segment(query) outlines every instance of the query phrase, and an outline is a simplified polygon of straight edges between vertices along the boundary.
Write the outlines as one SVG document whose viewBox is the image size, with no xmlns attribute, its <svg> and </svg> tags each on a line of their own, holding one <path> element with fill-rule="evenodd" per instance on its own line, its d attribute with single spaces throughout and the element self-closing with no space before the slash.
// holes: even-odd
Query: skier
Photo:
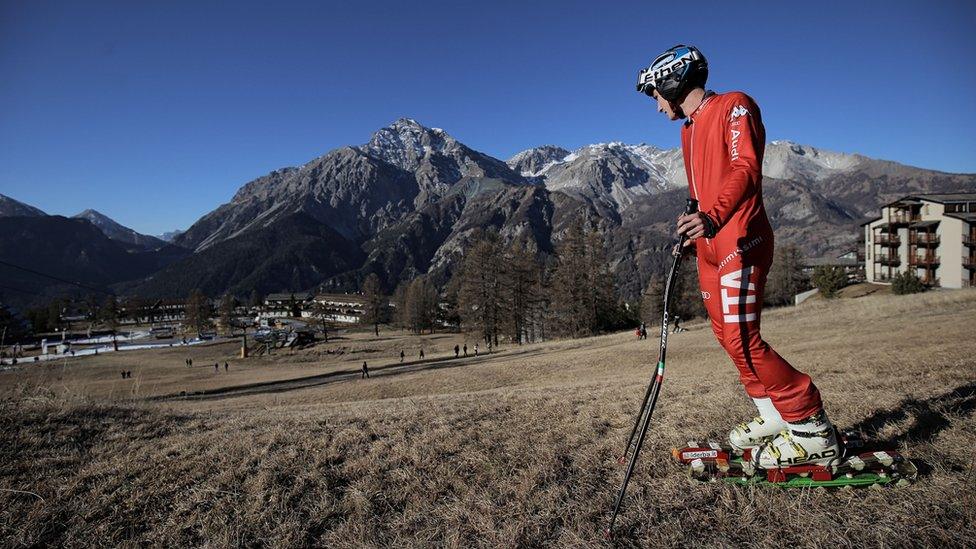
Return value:
<svg viewBox="0 0 976 549">
<path fill-rule="evenodd" d="M 751 448 L 754 463 L 763 468 L 775 468 L 804 463 L 828 465 L 841 457 L 835 430 L 823 408 L 820 393 L 808 375 L 797 371 L 760 337 L 760 318 L 765 283 L 773 255 L 773 234 L 764 209 L 761 184 L 765 134 L 760 112 L 754 100 L 742 92 L 717 93 L 704 90 L 709 70 L 706 59 L 697 48 L 678 44 L 657 57 L 648 68 L 640 71 L 637 89 L 656 100 L 658 110 L 671 120 L 685 120 L 680 133 L 690 196 L 700 202 L 699 212 L 678 217 L 677 229 L 697 255 L 700 288 L 715 336 L 736 365 L 740 379 L 760 414 L 752 421 L 738 425 L 729 434 L 729 443 L 739 451 Z"/>
</svg>

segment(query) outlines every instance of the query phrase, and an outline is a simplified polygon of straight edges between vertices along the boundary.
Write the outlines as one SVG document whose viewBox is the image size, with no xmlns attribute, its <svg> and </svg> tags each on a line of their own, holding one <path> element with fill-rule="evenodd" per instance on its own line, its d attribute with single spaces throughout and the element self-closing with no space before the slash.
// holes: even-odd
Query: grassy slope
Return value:
<svg viewBox="0 0 976 549">
<path fill-rule="evenodd" d="M 0 404 L 0 488 L 37 494 L 0 491 L 0 541 L 3 545 L 156 543 L 161 544 L 309 544 L 339 546 L 428 545 L 602 545 L 600 533 L 622 472 L 615 462 L 656 354 L 656 341 L 636 342 L 630 333 L 510 349 L 488 359 L 435 362 L 423 370 L 381 369 L 368 381 L 348 379 L 302 389 L 212 400 L 149 402 L 111 400 L 103 382 L 78 385 L 94 397 L 65 393 L 65 380 L 19 373 L 32 384 L 15 387 L 17 375 L 0 377 L 8 392 Z M 961 291 L 902 297 L 875 295 L 770 312 L 765 319 L 765 337 L 796 366 L 814 375 L 837 424 L 889 442 L 918 461 L 923 476 L 913 488 L 855 492 L 791 491 L 690 484 L 666 450 L 688 438 L 717 437 L 751 411 L 730 364 L 702 325 L 672 338 L 664 392 L 618 527 L 620 545 L 963 545 L 971 539 L 976 518 L 976 421 L 976 342 L 972 336 L 976 291 Z M 91 376 L 108 375 L 117 367 L 92 361 Z M 315 372 L 337 366 L 311 363 Z M 177 367 L 168 377 L 190 375 Z"/>
</svg>

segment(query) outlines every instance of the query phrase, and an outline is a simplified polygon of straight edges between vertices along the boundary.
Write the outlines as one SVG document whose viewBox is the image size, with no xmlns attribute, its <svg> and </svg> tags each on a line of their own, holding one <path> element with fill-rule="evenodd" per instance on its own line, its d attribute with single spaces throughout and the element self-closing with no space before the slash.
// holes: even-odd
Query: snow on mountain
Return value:
<svg viewBox="0 0 976 549">
<path fill-rule="evenodd" d="M 165 242 L 173 242 L 173 240 L 184 232 L 184 231 L 177 229 L 178 230 L 168 231 L 156 236 L 161 240 Z"/>
<path fill-rule="evenodd" d="M 506 162 L 511 168 L 525 177 L 533 178 L 541 175 L 554 165 L 564 161 L 566 157 L 570 155 L 569 151 L 560 147 L 552 145 L 546 145 L 522 151 L 516 154 Z"/>
<path fill-rule="evenodd" d="M 508 160 L 508 165 L 523 175 L 540 181 L 550 190 L 578 194 L 597 194 L 601 188 L 617 205 L 626 207 L 638 195 L 650 195 L 672 188 L 688 186 L 681 149 L 663 149 L 647 144 L 626 144 L 619 142 L 586 145 L 570 153 L 559 147 L 548 145 L 521 151 Z M 873 165 L 880 163 L 859 155 L 834 152 L 788 141 L 773 141 L 766 146 L 763 169 L 764 176 L 786 180 L 821 181 L 834 175 L 855 170 L 869 163 Z"/>
<path fill-rule="evenodd" d="M 859 155 L 834 152 L 795 143 L 790 141 L 771 141 L 766 147 L 763 164 L 763 172 L 765 176 L 788 180 L 797 179 L 804 179 L 818 181 L 840 172 L 849 171 L 857 168 L 866 158 Z"/>
<path fill-rule="evenodd" d="M 405 171 L 417 173 L 422 188 L 427 178 L 432 185 L 441 187 L 452 184 L 463 177 L 484 177 L 504 179 L 514 182 L 521 182 L 521 177 L 512 171 L 504 162 L 469 148 L 441 129 L 425 127 L 414 119 L 401 118 L 389 126 L 375 132 L 368 143 L 357 148 L 365 153 L 385 161 Z"/>
<path fill-rule="evenodd" d="M 662 149 L 646 144 L 630 145 L 618 142 L 587 145 L 567 154 L 565 150 L 554 146 L 544 146 L 520 152 L 507 161 L 509 166 L 521 170 L 522 175 L 535 178 L 551 191 L 556 191 L 597 201 L 615 210 L 625 209 L 639 196 L 649 196 L 668 189 L 686 185 L 680 151 L 675 149 Z"/>
</svg>

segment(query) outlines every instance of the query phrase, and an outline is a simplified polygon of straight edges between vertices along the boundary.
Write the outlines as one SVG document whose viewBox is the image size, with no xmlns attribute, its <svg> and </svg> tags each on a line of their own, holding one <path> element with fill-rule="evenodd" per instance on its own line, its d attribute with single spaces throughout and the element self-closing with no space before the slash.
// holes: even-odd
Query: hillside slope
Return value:
<svg viewBox="0 0 976 549">
<path fill-rule="evenodd" d="M 615 463 L 651 369 L 656 341 L 637 341 L 628 333 L 503 349 L 492 356 L 455 360 L 447 342 L 429 350 L 429 368 L 399 367 L 396 354 L 340 356 L 318 347 L 275 359 L 317 372 L 316 360 L 356 363 L 366 356 L 378 370 L 371 379 L 345 378 L 335 382 L 213 400 L 171 400 L 154 406 L 133 398 L 152 391 L 157 382 L 216 376 L 169 359 L 157 363 L 148 351 L 130 354 L 136 379 L 121 381 L 113 356 L 83 359 L 85 367 L 0 373 L 0 486 L 13 491 L 0 493 L 0 539 L 4 545 L 309 545 L 343 547 L 382 546 L 606 546 L 601 533 L 623 470 Z M 670 462 L 669 448 L 690 438 L 721 437 L 732 424 L 753 414 L 732 367 L 702 323 L 671 339 L 666 384 L 616 532 L 618 546 L 698 546 L 819 547 L 838 540 L 849 546 L 962 546 L 970 543 L 976 510 L 972 448 L 976 443 L 976 344 L 970 334 L 976 290 L 899 297 L 874 295 L 771 311 L 765 317 L 766 338 L 794 365 L 813 374 L 836 423 L 908 453 L 920 467 L 920 480 L 909 488 L 847 492 L 792 491 L 689 483 L 682 470 Z M 75 376 L 105 377 L 99 383 L 112 397 L 63 396 L 75 383 Z M 325 347 L 385 348 L 383 341 L 360 335 Z M 214 350 L 203 347 L 185 351 L 212 357 Z M 230 359 L 237 370 L 251 367 Z"/>
</svg>

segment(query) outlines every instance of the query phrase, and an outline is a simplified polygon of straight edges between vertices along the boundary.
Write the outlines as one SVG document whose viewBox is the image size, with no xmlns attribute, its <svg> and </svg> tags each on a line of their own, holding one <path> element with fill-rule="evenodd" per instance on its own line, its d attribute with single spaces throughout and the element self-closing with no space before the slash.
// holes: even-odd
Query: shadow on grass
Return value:
<svg viewBox="0 0 976 549">
<path fill-rule="evenodd" d="M 868 446 L 882 448 L 897 448 L 904 444 L 927 442 L 935 438 L 939 433 L 952 425 L 954 419 L 971 416 L 976 410 L 976 382 L 970 382 L 943 394 L 924 399 L 910 398 L 903 399 L 894 409 L 877 411 L 858 423 L 852 426 L 850 430 L 861 432 L 870 442 Z M 892 437 L 882 438 L 877 435 L 889 424 L 902 422 L 910 419 L 913 423 L 906 429 Z M 931 473 L 933 467 L 925 461 L 908 456 L 918 468 L 920 477 Z"/>
</svg>

